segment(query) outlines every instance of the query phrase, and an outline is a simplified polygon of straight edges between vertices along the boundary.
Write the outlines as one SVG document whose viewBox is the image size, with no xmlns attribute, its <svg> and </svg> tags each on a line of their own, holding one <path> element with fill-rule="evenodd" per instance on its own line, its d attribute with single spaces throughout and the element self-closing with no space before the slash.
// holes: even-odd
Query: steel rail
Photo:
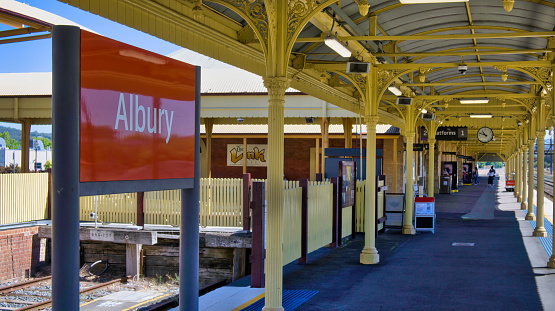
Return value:
<svg viewBox="0 0 555 311">
<path fill-rule="evenodd" d="M 17 290 L 20 289 L 28 287 L 34 284 L 40 283 L 44 281 L 49 280 L 53 277 L 49 276 L 47 277 L 39 278 L 29 281 L 12 285 L 4 286 L 5 287 L 0 287 L 0 295 L 3 294 L 12 292 Z"/>
<path fill-rule="evenodd" d="M 87 288 L 80 290 L 79 294 L 86 294 L 92 292 L 94 292 L 98 290 L 109 286 L 115 283 L 120 282 L 125 282 L 131 277 L 127 276 L 129 277 L 124 277 L 120 279 L 117 279 L 103 283 Z M 25 310 L 38 310 L 43 309 L 50 306 L 52 304 L 52 300 L 48 300 L 43 302 L 38 303 L 28 306 L 16 309 L 14 309 L 20 311 Z"/>
</svg>

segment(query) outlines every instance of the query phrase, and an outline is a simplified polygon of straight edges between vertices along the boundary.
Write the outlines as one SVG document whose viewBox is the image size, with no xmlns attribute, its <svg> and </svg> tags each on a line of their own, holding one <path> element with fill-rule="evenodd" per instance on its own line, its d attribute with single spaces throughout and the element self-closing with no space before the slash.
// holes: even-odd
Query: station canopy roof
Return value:
<svg viewBox="0 0 555 311">
<path fill-rule="evenodd" d="M 551 0 L 479 0 L 418 4 L 405 4 L 407 0 L 346 0 L 338 1 L 316 0 L 287 0 L 285 11 L 277 12 L 275 5 L 281 1 L 249 0 L 244 1 L 228 0 L 152 1 L 142 0 L 111 0 L 95 1 L 63 0 L 67 3 L 261 76 L 267 75 L 266 46 L 272 31 L 272 21 L 281 16 L 288 21 L 287 37 L 292 40 L 287 72 L 292 88 L 352 112 L 364 113 L 366 90 L 378 90 L 380 123 L 387 123 L 402 128 L 430 124 L 418 118 L 415 124 L 406 121 L 408 107 L 396 105 L 396 96 L 387 88 L 395 86 L 405 95 L 414 98 L 413 105 L 417 114 L 424 109 L 436 115 L 436 124 L 469 127 L 468 151 L 489 151 L 508 155 L 516 146 L 516 139 L 539 111 L 547 110 L 543 116 L 551 114 L 553 102 L 553 53 L 555 49 L 555 3 Z M 366 74 L 346 73 L 347 61 L 369 62 L 375 65 L 375 85 L 365 89 Z M 323 42 L 326 36 L 334 36 L 350 51 L 351 57 L 343 57 Z M 483 125 L 492 128 L 496 139 L 488 144 L 478 143 L 475 132 Z M 488 99 L 488 104 L 463 105 L 461 99 Z M 472 114 L 491 114 L 491 119 L 472 119 Z M 467 66 L 463 75 L 459 70 L 459 66 Z"/>
</svg>

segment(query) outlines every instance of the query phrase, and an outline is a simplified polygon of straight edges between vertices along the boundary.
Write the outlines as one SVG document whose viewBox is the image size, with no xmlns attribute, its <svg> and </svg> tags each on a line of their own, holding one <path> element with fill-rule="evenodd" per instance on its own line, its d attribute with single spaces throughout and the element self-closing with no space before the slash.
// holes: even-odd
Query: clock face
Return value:
<svg viewBox="0 0 555 311">
<path fill-rule="evenodd" d="M 477 135 L 478 140 L 483 143 L 487 143 L 493 140 L 493 132 L 490 128 L 486 127 L 483 127 L 478 130 Z"/>
</svg>

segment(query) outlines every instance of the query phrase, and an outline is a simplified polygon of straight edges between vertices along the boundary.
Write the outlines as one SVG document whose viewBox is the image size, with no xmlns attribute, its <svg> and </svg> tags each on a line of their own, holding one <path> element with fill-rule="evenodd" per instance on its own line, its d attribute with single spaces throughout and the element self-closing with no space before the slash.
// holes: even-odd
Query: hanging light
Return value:
<svg viewBox="0 0 555 311">
<path fill-rule="evenodd" d="M 324 39 L 325 44 L 339 54 L 344 57 L 349 57 L 351 56 L 351 52 L 345 44 L 338 40 L 335 36 L 329 35 Z"/>
<path fill-rule="evenodd" d="M 359 12 L 362 17 L 363 15 L 363 17 L 368 15 L 370 5 L 369 4 L 367 0 L 361 0 L 358 5 L 359 9 Z"/>
<path fill-rule="evenodd" d="M 469 114 L 470 118 L 491 118 L 494 116 L 491 114 Z"/>
<path fill-rule="evenodd" d="M 485 104 L 489 102 L 489 99 L 487 98 L 481 98 L 477 99 L 461 99 L 460 102 L 462 104 Z"/>
<path fill-rule="evenodd" d="M 388 90 L 394 94 L 394 95 L 399 96 L 403 95 L 402 91 L 396 86 L 390 86 L 389 85 Z"/>
<path fill-rule="evenodd" d="M 503 6 L 506 12 L 510 12 L 513 8 L 514 4 L 514 0 L 502 0 L 503 4 Z"/>
</svg>

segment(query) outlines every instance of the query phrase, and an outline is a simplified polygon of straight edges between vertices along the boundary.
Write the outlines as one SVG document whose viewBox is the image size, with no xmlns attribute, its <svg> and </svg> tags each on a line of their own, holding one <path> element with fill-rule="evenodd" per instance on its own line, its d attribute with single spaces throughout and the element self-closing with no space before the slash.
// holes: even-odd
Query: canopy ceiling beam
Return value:
<svg viewBox="0 0 555 311">
<path fill-rule="evenodd" d="M 514 38 L 551 37 L 555 36 L 555 31 L 548 32 L 525 32 L 503 33 L 455 34 L 431 35 L 411 35 L 389 36 L 338 36 L 338 39 L 344 41 L 407 41 L 411 40 L 415 41 L 436 40 L 460 40 L 483 39 Z M 295 42 L 324 42 L 324 38 L 318 37 L 314 37 L 310 38 L 298 38 Z"/>
<path fill-rule="evenodd" d="M 510 81 L 506 82 L 445 82 L 441 83 L 437 82 L 421 83 L 417 83 L 403 84 L 401 85 L 408 86 L 421 86 L 425 87 L 430 86 L 491 86 L 514 85 L 525 85 L 540 84 L 540 82 L 534 81 Z"/>
<path fill-rule="evenodd" d="M 387 64 L 375 64 L 380 69 L 417 70 L 421 68 L 456 68 L 460 65 L 463 64 L 469 67 L 484 67 L 505 66 L 509 68 L 536 67 L 551 67 L 551 61 L 544 60 L 546 61 L 532 61 L 510 62 L 481 62 L 477 63 L 473 62 L 447 63 L 409 63 Z M 305 67 L 305 69 L 312 69 L 334 71 L 345 71 L 347 66 L 347 62 L 319 61 L 315 61 L 307 60 Z"/>
<path fill-rule="evenodd" d="M 429 101 L 450 100 L 460 98 L 480 98 L 487 97 L 492 98 L 496 97 L 505 98 L 537 98 L 537 95 L 533 94 L 522 93 L 518 94 L 510 93 L 486 93 L 482 92 L 475 94 L 464 94 L 442 95 L 418 95 L 414 97 L 413 96 L 414 100 L 424 100 Z M 393 95 L 384 95 L 381 99 L 387 100 L 396 101 L 397 96 Z M 464 105 L 470 107 L 473 105 Z"/>
<path fill-rule="evenodd" d="M 374 53 L 373 55 L 377 57 L 383 57 L 387 56 L 392 57 L 410 56 L 419 57 L 446 56 L 463 56 L 486 55 L 501 55 L 524 54 L 530 54 L 551 52 L 555 52 L 555 49 L 512 49 L 502 50 L 484 51 L 480 51 L 480 47 L 476 46 L 476 51 L 456 51 L 434 52 L 416 52 L 408 53 L 410 52 L 390 53 Z"/>
</svg>

